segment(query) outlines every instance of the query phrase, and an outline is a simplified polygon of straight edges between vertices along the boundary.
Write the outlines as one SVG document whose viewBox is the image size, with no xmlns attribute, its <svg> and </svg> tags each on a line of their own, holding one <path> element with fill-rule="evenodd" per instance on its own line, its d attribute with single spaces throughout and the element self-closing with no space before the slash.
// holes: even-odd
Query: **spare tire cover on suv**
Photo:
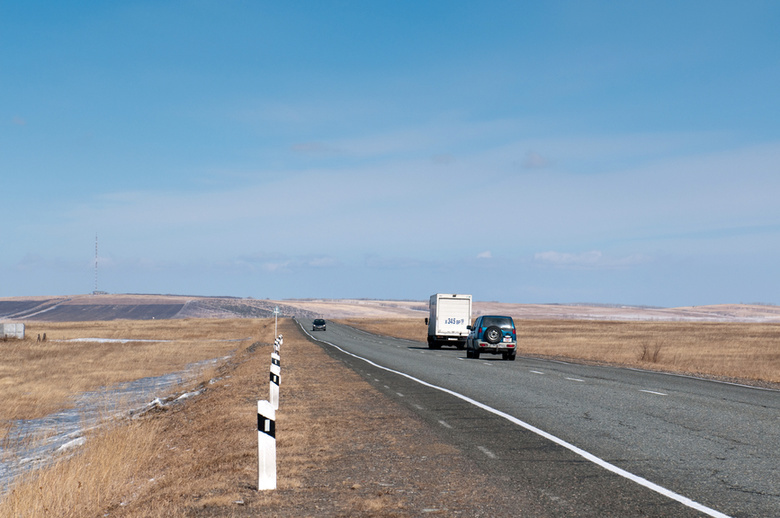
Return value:
<svg viewBox="0 0 780 518">
<path fill-rule="evenodd" d="M 503 336 L 503 334 L 500 328 L 496 326 L 489 326 L 485 331 L 483 336 L 486 341 L 491 344 L 496 344 L 500 342 Z"/>
</svg>

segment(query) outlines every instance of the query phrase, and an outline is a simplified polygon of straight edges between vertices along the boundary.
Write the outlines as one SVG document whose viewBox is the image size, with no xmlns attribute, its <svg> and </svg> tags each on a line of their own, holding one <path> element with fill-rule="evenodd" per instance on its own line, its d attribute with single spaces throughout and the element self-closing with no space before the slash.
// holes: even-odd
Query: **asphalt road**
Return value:
<svg viewBox="0 0 780 518">
<path fill-rule="evenodd" d="M 425 344 L 375 335 L 329 322 L 327 331 L 311 333 L 311 321 L 299 320 L 305 330 L 321 341 L 328 352 L 339 357 L 380 390 L 419 414 L 471 457 L 508 490 L 520 484 L 550 504 L 553 516 L 697 516 L 780 517 L 780 392 L 693 378 L 628 369 L 590 366 L 520 357 L 514 362 L 501 361 L 500 356 L 487 355 L 478 360 L 466 360 L 464 351 L 453 349 L 429 350 Z"/>
</svg>

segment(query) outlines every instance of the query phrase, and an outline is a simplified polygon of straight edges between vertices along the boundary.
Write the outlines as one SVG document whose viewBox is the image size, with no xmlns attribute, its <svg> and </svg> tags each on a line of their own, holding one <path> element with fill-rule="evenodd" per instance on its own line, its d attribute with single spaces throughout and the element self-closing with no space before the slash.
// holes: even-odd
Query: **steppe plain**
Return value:
<svg viewBox="0 0 780 518">
<path fill-rule="evenodd" d="M 204 390 L 184 403 L 161 406 L 137 419 L 118 421 L 92 433 L 79 455 L 63 458 L 50 468 L 34 471 L 0 499 L 0 516 L 240 516 L 266 513 L 275 516 L 417 516 L 421 514 L 477 516 L 548 516 L 550 509 L 496 486 L 414 416 L 393 404 L 299 333 L 291 317 L 323 316 L 375 332 L 424 341 L 426 301 L 320 300 L 270 300 L 138 295 L 87 295 L 83 296 L 0 299 L 0 321 L 26 322 L 27 339 L 0 343 L 4 351 L 0 371 L 0 386 L 5 396 L 0 408 L 3 436 L 13 421 L 47 414 L 79 392 L 133 378 L 178 370 L 198 359 L 223 356 L 225 360 L 179 391 Z M 618 306 L 506 304 L 476 301 L 474 314 L 510 314 L 519 322 L 522 354 L 660 369 L 776 387 L 780 376 L 780 307 L 761 305 L 728 305 L 673 309 Z M 279 329 L 285 335 L 283 405 L 278 416 L 279 489 L 273 493 L 255 492 L 256 400 L 267 399 L 267 372 L 274 327 L 273 309 L 280 309 Z M 349 390 L 335 393 L 330 379 L 344 379 Z M 35 338 L 47 332 L 45 345 Z"/>
<path fill-rule="evenodd" d="M 172 295 L 107 295 L 93 295 L 22 297 L 0 298 L 0 322 L 21 321 L 51 322 L 130 319 L 135 320 L 170 318 L 255 318 L 272 317 L 275 306 L 279 308 L 281 317 L 300 316 L 304 317 L 347 318 L 424 318 L 427 314 L 427 300 L 318 299 L 294 299 L 280 300 L 228 297 L 207 297 Z M 473 316 L 484 314 L 506 314 L 518 319 L 546 320 L 550 319 L 583 320 L 719 322 L 766 323 L 780 323 L 780 306 L 761 304 L 726 304 L 671 308 L 643 306 L 582 304 L 528 304 L 495 302 L 474 300 Z"/>
</svg>

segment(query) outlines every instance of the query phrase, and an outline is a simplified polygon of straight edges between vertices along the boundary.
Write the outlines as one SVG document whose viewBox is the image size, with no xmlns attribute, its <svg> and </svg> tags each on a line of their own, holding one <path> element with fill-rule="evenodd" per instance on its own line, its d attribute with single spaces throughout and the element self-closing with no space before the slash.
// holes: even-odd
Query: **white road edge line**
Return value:
<svg viewBox="0 0 780 518">
<path fill-rule="evenodd" d="M 440 424 L 446 428 L 451 429 L 452 429 L 452 426 L 444 421 L 442 420 L 438 420 L 439 424 Z"/>
<path fill-rule="evenodd" d="M 399 375 L 423 385 L 454 396 L 464 401 L 509 421 L 549 440 L 563 447 L 603 468 L 682 504 L 714 518 L 730 518 L 729 516 L 656 484 L 644 478 L 622 469 L 578 447 L 506 413 L 493 408 L 454 391 L 427 382 L 402 372 L 394 370 L 345 350 L 335 344 L 320 339 L 316 339 L 302 326 L 298 326 L 313 340 L 329 345 L 347 355 L 365 362 L 379 369 Z"/>
</svg>

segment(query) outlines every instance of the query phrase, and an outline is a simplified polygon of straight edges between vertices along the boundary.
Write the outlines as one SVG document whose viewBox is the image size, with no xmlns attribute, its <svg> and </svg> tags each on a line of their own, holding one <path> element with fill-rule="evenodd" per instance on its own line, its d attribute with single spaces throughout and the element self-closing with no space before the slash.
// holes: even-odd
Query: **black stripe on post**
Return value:
<svg viewBox="0 0 780 518">
<path fill-rule="evenodd" d="M 278 385 L 280 384 L 280 379 L 279 375 L 275 374 L 272 371 L 270 374 L 270 381 L 275 384 Z"/>
<path fill-rule="evenodd" d="M 273 365 L 280 366 L 280 359 L 273 357 L 272 358 L 272 363 Z"/>
<path fill-rule="evenodd" d="M 266 434 L 275 439 L 275 421 L 258 414 L 258 431 Z"/>
</svg>

